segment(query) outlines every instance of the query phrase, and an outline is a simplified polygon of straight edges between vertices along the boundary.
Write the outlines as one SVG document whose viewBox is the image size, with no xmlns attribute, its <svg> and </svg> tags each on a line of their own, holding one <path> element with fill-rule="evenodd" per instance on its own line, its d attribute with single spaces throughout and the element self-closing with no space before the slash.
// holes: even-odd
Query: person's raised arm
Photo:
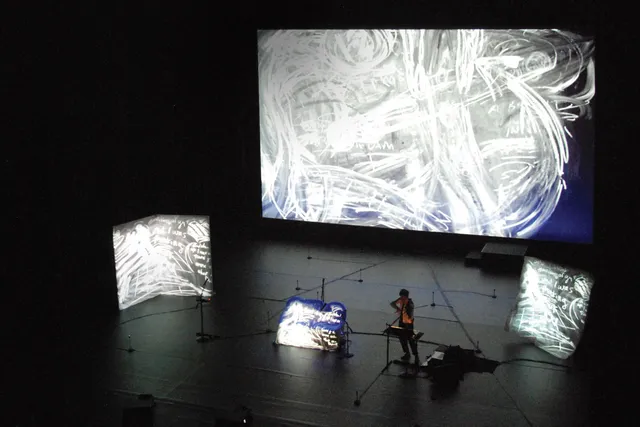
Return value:
<svg viewBox="0 0 640 427">
<path fill-rule="evenodd" d="M 399 307 L 397 305 L 398 299 L 395 300 L 391 302 L 390 301 L 390 306 L 396 310 L 397 312 L 399 309 Z"/>
</svg>

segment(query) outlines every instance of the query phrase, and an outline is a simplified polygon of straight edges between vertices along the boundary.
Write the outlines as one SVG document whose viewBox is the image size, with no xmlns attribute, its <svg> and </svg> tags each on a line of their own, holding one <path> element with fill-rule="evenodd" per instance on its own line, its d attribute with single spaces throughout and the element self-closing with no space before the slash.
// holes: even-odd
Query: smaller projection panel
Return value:
<svg viewBox="0 0 640 427">
<path fill-rule="evenodd" d="M 119 307 L 122 310 L 158 295 L 177 295 L 182 296 L 199 295 L 203 292 L 202 286 L 207 279 L 212 280 L 210 232 L 209 218 L 205 216 L 163 215 L 157 215 L 113 227 L 113 238 Z M 203 295 L 210 296 L 212 292 L 205 290 Z"/>
<path fill-rule="evenodd" d="M 324 303 L 320 300 L 312 300 L 294 297 L 289 299 L 280 319 L 276 340 L 277 344 L 306 348 L 333 351 L 338 350 L 343 334 L 343 330 L 346 320 L 346 309 L 344 305 L 338 302 Z"/>
<path fill-rule="evenodd" d="M 533 340 L 536 346 L 561 359 L 565 359 L 574 354 L 584 329 L 590 295 L 594 282 L 593 277 L 587 273 L 530 257 L 526 257 L 521 277 L 521 287 L 517 305 L 508 321 L 509 328 L 522 336 Z"/>
</svg>

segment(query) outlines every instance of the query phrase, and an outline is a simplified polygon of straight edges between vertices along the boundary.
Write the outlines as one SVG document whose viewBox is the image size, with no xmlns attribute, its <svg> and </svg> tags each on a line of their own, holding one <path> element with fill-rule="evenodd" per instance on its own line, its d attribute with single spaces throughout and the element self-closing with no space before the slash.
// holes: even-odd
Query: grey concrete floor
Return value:
<svg viewBox="0 0 640 427">
<path fill-rule="evenodd" d="M 216 294 L 204 311 L 205 331 L 221 337 L 202 345 L 194 340 L 200 328 L 200 315 L 193 297 L 158 297 L 121 312 L 110 329 L 105 331 L 93 353 L 90 376 L 94 389 L 86 423 L 97 426 L 120 426 L 122 408 L 132 404 L 137 393 L 149 393 L 158 399 L 154 408 L 155 426 L 215 426 L 215 416 L 231 417 L 238 404 L 253 409 L 256 425 L 371 426 L 558 426 L 589 425 L 589 386 L 587 373 L 542 363 L 518 362 L 499 366 L 493 374 L 468 373 L 456 393 L 433 400 L 430 380 L 398 378 L 402 368 L 393 365 L 376 380 L 386 361 L 386 339 L 378 334 L 396 317 L 388 305 L 402 287 L 408 289 L 416 305 L 416 328 L 424 333 L 423 340 L 472 349 L 478 344 L 483 356 L 497 361 L 524 358 L 570 366 L 573 362 L 558 360 L 502 329 L 518 292 L 518 277 L 493 275 L 463 265 L 463 259 L 441 258 L 267 242 L 255 242 L 214 254 L 214 289 Z M 276 329 L 278 317 L 288 297 L 298 294 L 315 299 L 324 277 L 326 301 L 341 301 L 347 308 L 347 319 L 353 330 L 351 350 L 355 357 L 343 360 L 330 353 L 272 345 L 275 335 L 266 331 Z M 420 343 L 419 350 L 423 359 L 435 349 L 435 344 Z M 391 341 L 391 358 L 401 355 L 398 341 Z M 353 401 L 366 390 L 358 408 Z M 133 352 L 128 352 L 130 335 Z"/>
</svg>

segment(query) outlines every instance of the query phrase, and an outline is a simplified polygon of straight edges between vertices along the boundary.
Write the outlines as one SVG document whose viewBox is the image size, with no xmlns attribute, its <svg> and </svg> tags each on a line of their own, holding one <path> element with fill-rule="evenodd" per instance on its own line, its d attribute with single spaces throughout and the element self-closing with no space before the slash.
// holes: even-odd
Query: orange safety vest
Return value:
<svg viewBox="0 0 640 427">
<path fill-rule="evenodd" d="M 413 324 L 414 322 L 414 318 L 408 314 L 407 309 L 408 305 L 411 303 L 409 299 L 407 302 L 403 304 L 403 303 L 399 298 L 396 302 L 396 306 L 397 306 L 399 310 L 402 310 L 402 313 L 401 322 L 405 324 Z"/>
</svg>

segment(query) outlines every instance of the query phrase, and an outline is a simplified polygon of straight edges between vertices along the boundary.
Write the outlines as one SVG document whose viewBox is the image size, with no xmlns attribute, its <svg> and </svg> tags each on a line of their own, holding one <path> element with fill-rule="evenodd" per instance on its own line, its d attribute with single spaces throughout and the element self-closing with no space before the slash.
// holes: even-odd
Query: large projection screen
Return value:
<svg viewBox="0 0 640 427">
<path fill-rule="evenodd" d="M 552 29 L 544 30 L 271 30 L 258 32 L 262 215 L 266 218 L 488 236 L 593 243 L 593 169 L 595 72 L 594 37 Z"/>
<path fill-rule="evenodd" d="M 159 295 L 171 295 L 184 296 L 199 295 L 210 296 L 212 273 L 210 231 L 209 217 L 205 216 L 167 215 L 156 215 L 113 227 L 113 239 L 119 307 L 122 310 Z M 209 285 L 205 291 L 202 287 L 208 279 Z"/>
</svg>

